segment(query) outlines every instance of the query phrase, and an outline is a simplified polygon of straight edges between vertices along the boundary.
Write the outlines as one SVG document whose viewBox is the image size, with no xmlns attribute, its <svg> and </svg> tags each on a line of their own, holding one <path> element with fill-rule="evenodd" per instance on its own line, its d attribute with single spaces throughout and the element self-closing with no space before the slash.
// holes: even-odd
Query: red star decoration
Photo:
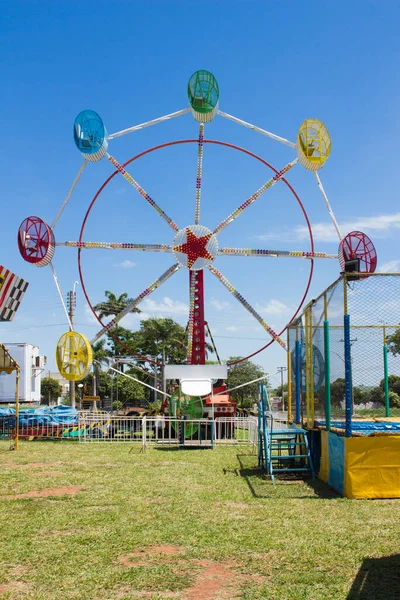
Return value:
<svg viewBox="0 0 400 600">
<path fill-rule="evenodd" d="M 206 246 L 212 235 L 212 232 L 201 237 L 197 237 L 188 227 L 186 230 L 186 243 L 173 247 L 174 251 L 187 254 L 188 268 L 190 269 L 198 258 L 203 258 L 209 260 L 213 260 L 213 257 L 206 248 Z"/>
</svg>

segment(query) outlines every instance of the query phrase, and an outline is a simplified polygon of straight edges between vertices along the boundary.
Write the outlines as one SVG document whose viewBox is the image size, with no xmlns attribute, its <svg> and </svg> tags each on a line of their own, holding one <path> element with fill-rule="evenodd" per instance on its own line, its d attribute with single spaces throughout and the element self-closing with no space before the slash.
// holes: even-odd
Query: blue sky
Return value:
<svg viewBox="0 0 400 600">
<path fill-rule="evenodd" d="M 3 2 L 0 29 L 2 53 L 2 133 L 0 183 L 2 196 L 0 262 L 31 283 L 15 321 L 0 326 L 0 341 L 26 341 L 40 346 L 53 371 L 55 344 L 68 326 L 49 269 L 36 269 L 23 261 L 16 246 L 16 232 L 22 219 L 35 214 L 51 224 L 83 160 L 71 139 L 74 116 L 87 107 L 100 113 L 110 133 L 187 107 L 186 86 L 191 73 L 202 68 L 214 72 L 220 87 L 220 109 L 293 141 L 303 119 L 316 116 L 326 124 L 332 137 L 332 153 L 320 175 L 343 233 L 359 228 L 369 234 L 377 248 L 379 269 L 400 270 L 397 144 L 399 133 L 398 107 L 400 42 L 398 37 L 399 7 L 395 1 L 277 2 L 151 2 Z M 303 294 L 308 264 L 304 261 L 221 257 L 215 264 L 276 330 L 285 322 Z M 308 250 L 303 218 L 289 191 L 278 183 L 220 235 L 220 245 Z M 116 177 L 100 197 L 88 223 L 86 240 L 172 243 L 173 232 L 122 177 Z M 229 149 L 205 146 L 201 222 L 211 229 L 269 178 L 270 172 L 255 161 Z M 193 222 L 197 149 L 196 144 L 160 151 L 137 161 L 129 171 L 182 228 Z M 102 299 L 105 289 L 136 296 L 172 264 L 171 256 L 118 251 L 87 251 L 83 261 L 86 285 L 93 303 Z M 265 344 L 268 336 L 216 279 L 206 274 L 206 314 L 222 357 L 247 354 Z M 147 148 L 171 140 L 198 137 L 198 125 L 189 114 L 178 119 L 111 141 L 109 151 L 121 163 Z M 55 230 L 57 241 L 77 240 L 83 216 L 96 191 L 113 170 L 108 161 L 88 166 Z M 307 209 L 314 231 L 317 250 L 335 254 L 338 243 L 313 176 L 298 165 L 287 175 Z M 245 147 L 279 168 L 295 158 L 293 150 L 219 117 L 205 129 L 205 136 Z M 187 318 L 188 274 L 181 270 L 143 304 L 143 316 L 171 316 L 184 324 Z M 53 261 L 64 295 L 78 277 L 76 249 L 58 248 Z M 321 292 L 340 273 L 337 261 L 318 261 L 309 299 Z M 76 328 L 89 338 L 98 331 L 78 285 Z M 274 345 L 255 359 L 272 374 L 287 361 L 283 351 Z M 126 325 L 138 326 L 136 317 L 127 317 Z"/>
</svg>

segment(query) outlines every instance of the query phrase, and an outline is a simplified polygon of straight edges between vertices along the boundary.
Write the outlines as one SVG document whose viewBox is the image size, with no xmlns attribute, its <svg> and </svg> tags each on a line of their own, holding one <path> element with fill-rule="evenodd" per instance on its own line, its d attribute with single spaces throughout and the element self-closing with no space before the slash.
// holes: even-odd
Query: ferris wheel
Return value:
<svg viewBox="0 0 400 600">
<path fill-rule="evenodd" d="M 331 150 L 331 140 L 328 130 L 322 122 L 314 118 L 303 121 L 293 142 L 219 110 L 219 87 L 215 78 L 209 71 L 199 70 L 192 75 L 188 83 L 189 107 L 109 135 L 101 117 L 92 110 L 84 110 L 76 117 L 73 128 L 74 142 L 84 161 L 51 226 L 36 216 L 30 216 L 21 223 L 18 233 L 18 248 L 24 260 L 38 267 L 50 266 L 51 271 L 67 317 L 69 329 L 58 341 L 56 355 L 58 370 L 67 379 L 75 381 L 83 378 L 90 371 L 92 360 L 91 346 L 107 333 L 123 346 L 113 331 L 119 322 L 153 292 L 183 268 L 189 272 L 189 302 L 187 363 L 196 365 L 205 364 L 206 353 L 204 272 L 207 271 L 220 282 L 260 325 L 268 335 L 267 343 L 241 361 L 257 354 L 274 342 L 286 349 L 282 336 L 287 326 L 298 314 L 307 296 L 313 273 L 314 259 L 339 259 L 342 271 L 350 261 L 357 261 L 354 270 L 367 275 L 376 269 L 376 252 L 370 239 L 361 232 L 353 232 L 343 237 L 318 173 L 329 157 Z M 306 286 L 299 304 L 286 326 L 277 333 L 216 266 L 219 256 L 239 257 L 278 258 L 309 261 L 309 271 Z M 143 290 L 117 315 L 105 325 L 94 310 L 85 286 L 81 261 L 82 252 L 91 249 L 120 249 L 128 251 L 167 253 L 171 255 L 171 266 Z M 309 236 L 310 249 L 289 251 L 281 249 L 221 247 L 217 236 L 272 187 L 277 184 L 286 186 L 299 206 L 305 221 Z M 121 176 L 166 223 L 172 231 L 168 239 L 156 244 L 125 242 L 89 241 L 85 240 L 85 227 L 98 198 L 112 180 Z M 210 228 L 201 223 L 201 210 L 203 171 L 203 154 L 209 145 L 232 149 L 251 157 L 266 167 L 271 172 L 267 180 L 219 223 Z M 135 162 L 145 155 L 182 144 L 195 144 L 197 148 L 197 165 L 195 170 L 193 220 L 190 224 L 177 224 L 147 191 L 129 171 L 135 168 Z M 100 326 L 98 333 L 89 341 L 85 336 L 73 330 L 54 267 L 53 260 L 57 246 L 78 248 L 78 268 L 84 295 Z M 339 239 L 338 255 L 315 251 L 311 225 L 303 203 L 285 176 L 298 164 L 313 174 Z M 57 243 L 54 232 L 56 225 L 72 196 L 73 192 L 87 165 L 107 159 L 114 169 L 90 202 L 81 227 L 79 240 Z M 121 163 L 109 151 L 109 143 L 120 137 L 148 127 L 183 116 L 189 112 L 198 124 L 198 133 L 195 138 L 172 141 L 151 148 Z M 287 146 L 293 151 L 293 159 L 278 170 L 255 153 L 230 143 L 206 138 L 207 124 L 217 117 L 227 119 Z M 157 363 L 145 357 L 147 361 Z"/>
</svg>

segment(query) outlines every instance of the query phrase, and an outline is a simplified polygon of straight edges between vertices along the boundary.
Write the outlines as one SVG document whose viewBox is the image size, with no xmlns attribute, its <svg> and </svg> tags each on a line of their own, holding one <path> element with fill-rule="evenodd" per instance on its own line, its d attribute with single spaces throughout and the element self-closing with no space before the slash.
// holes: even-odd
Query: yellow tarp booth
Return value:
<svg viewBox="0 0 400 600">
<path fill-rule="evenodd" d="M 333 432 L 321 431 L 321 457 L 319 478 L 326 482 L 337 491 L 347 498 L 400 498 L 400 435 L 374 435 L 346 438 Z"/>
<path fill-rule="evenodd" d="M 400 498 L 400 436 L 383 435 L 379 436 L 374 436 L 347 438 L 345 444 L 345 479 L 344 484 L 345 496 L 349 498 Z"/>
</svg>

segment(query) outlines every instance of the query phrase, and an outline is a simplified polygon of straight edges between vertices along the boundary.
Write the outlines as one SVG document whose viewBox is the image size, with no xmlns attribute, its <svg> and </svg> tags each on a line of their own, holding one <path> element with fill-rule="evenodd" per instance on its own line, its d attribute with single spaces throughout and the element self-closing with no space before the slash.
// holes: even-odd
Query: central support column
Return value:
<svg viewBox="0 0 400 600">
<path fill-rule="evenodd" d="M 190 286 L 193 286 L 195 291 L 193 315 L 193 338 L 191 358 L 191 364 L 205 364 L 206 351 L 205 344 L 205 331 L 204 308 L 204 277 L 203 270 L 189 271 L 190 279 Z"/>
</svg>

